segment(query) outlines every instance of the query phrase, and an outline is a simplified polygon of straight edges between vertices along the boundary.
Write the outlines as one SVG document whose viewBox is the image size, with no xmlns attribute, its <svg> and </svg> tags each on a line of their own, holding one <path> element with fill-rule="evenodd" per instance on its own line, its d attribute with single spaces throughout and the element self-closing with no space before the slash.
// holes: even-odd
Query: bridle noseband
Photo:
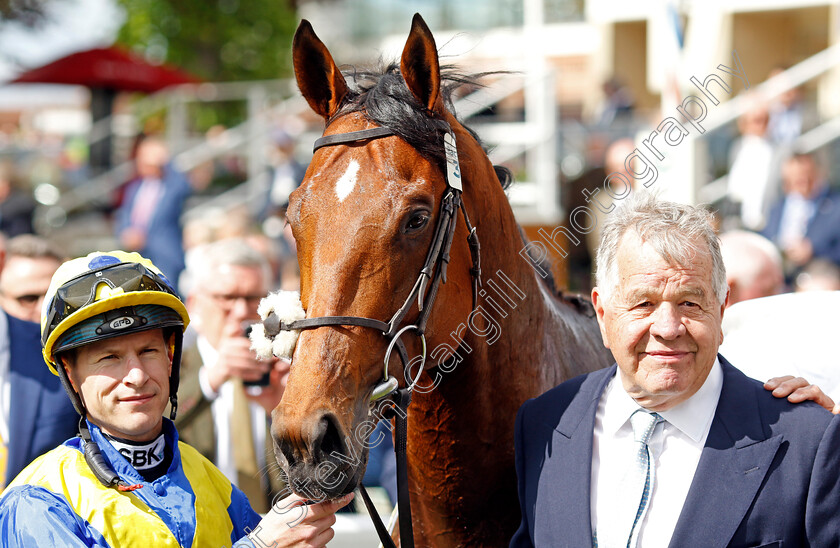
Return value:
<svg viewBox="0 0 840 548">
<path fill-rule="evenodd" d="M 442 197 L 437 226 L 425 262 L 411 291 L 405 301 L 388 322 L 376 319 L 354 316 L 327 316 L 303 319 L 283 324 L 273 313 L 264 322 L 266 334 L 272 337 L 283 330 L 305 330 L 328 326 L 357 326 L 370 328 L 380 331 L 388 340 L 388 347 L 385 355 L 383 380 L 374 388 L 370 400 L 374 402 L 390 395 L 398 388 L 399 382 L 388 374 L 388 364 L 392 351 L 395 346 L 405 369 L 409 366 L 408 353 L 400 336 L 409 331 L 414 331 L 421 340 L 423 350 L 419 370 L 410 383 L 406 377 L 408 392 L 412 390 L 419 380 L 425 365 L 426 355 L 425 328 L 441 282 L 445 283 L 450 251 L 457 222 L 457 210 L 462 212 L 468 231 L 468 242 L 472 258 L 471 274 L 473 281 L 473 309 L 477 304 L 479 288 L 481 284 L 480 246 L 476 230 L 471 224 L 461 198 L 462 190 L 460 167 L 454 133 L 446 121 L 438 121 L 443 137 L 446 162 L 445 177 L 448 186 Z M 324 136 L 315 141 L 313 152 L 323 147 L 362 142 L 398 134 L 385 126 L 351 132 Z M 420 314 L 412 325 L 401 325 L 416 298 Z"/>
</svg>

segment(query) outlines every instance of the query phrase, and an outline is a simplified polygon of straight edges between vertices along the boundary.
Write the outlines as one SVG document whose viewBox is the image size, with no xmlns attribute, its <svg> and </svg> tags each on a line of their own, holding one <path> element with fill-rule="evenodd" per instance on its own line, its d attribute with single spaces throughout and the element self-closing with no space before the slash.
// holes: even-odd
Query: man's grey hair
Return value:
<svg viewBox="0 0 840 548">
<path fill-rule="evenodd" d="M 266 257 L 254 248 L 245 240 L 241 238 L 228 238 L 195 247 L 188 252 L 186 259 L 186 267 L 179 280 L 179 288 L 183 294 L 188 295 L 196 291 L 202 291 L 207 289 L 208 284 L 212 284 L 219 268 L 226 265 L 233 266 L 258 268 L 262 270 L 266 293 L 271 289 L 272 273 L 270 265 Z"/>
<path fill-rule="evenodd" d="M 51 242 L 41 237 L 31 234 L 22 234 L 9 239 L 6 243 L 7 260 L 13 257 L 21 257 L 33 259 L 52 259 L 62 264 L 66 260 L 66 256 Z"/>
<path fill-rule="evenodd" d="M 617 256 L 619 244 L 624 233 L 632 230 L 645 242 L 651 244 L 661 257 L 670 263 L 686 267 L 694 263 L 698 255 L 709 253 L 712 261 L 712 287 L 720 304 L 725 302 L 727 291 L 726 274 L 718 238 L 714 230 L 712 214 L 703 208 L 658 200 L 652 193 L 634 192 L 607 216 L 596 258 L 596 283 L 604 300 L 610 300 L 619 286 Z"/>
</svg>

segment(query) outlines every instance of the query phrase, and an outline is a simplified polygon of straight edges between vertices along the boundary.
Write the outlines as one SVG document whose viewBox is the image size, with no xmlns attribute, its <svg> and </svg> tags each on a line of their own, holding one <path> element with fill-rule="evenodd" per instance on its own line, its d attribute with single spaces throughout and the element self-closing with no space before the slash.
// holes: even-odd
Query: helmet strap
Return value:
<svg viewBox="0 0 840 548">
<path fill-rule="evenodd" d="M 175 330 L 174 335 L 174 339 L 172 361 L 171 371 L 169 381 L 170 420 L 174 421 L 176 417 L 178 404 L 177 392 L 178 392 L 180 377 L 180 368 L 183 344 L 183 334 Z"/>
<path fill-rule="evenodd" d="M 87 413 L 83 403 L 79 395 L 75 390 L 72 385 L 67 374 L 63 361 L 59 358 L 55 360 L 56 370 L 60 379 L 64 389 L 70 398 L 73 405 L 77 413 L 81 416 L 82 420 L 81 422 L 84 423 Z"/>
</svg>

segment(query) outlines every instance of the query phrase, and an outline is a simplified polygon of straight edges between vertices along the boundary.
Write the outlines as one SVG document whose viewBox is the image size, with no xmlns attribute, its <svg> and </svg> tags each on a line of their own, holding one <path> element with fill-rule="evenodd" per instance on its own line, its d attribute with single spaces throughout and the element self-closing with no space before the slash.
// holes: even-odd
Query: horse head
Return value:
<svg viewBox="0 0 840 548">
<path fill-rule="evenodd" d="M 300 187 L 291 194 L 287 217 L 297 243 L 301 280 L 301 300 L 307 318 L 339 317 L 368 318 L 385 325 L 405 303 L 403 316 L 393 330 L 412 325 L 421 314 L 419 301 L 435 302 L 421 329 L 410 328 L 399 338 L 410 360 L 423 353 L 419 330 L 437 347 L 455 352 L 459 342 L 448 337 L 473 310 L 474 258 L 470 248 L 467 212 L 476 203 L 490 201 L 481 190 L 468 187 L 471 180 L 492 178 L 499 199 L 505 199 L 493 167 L 475 138 L 447 109 L 449 91 L 465 81 L 443 77 L 434 40 L 422 18 L 416 14 L 399 63 L 381 73 L 353 72 L 347 79 L 306 20 L 301 22 L 293 42 L 294 69 L 300 90 L 312 109 L 326 120 L 326 129 Z M 366 465 L 368 436 L 372 432 L 371 394 L 387 375 L 395 377 L 402 387 L 414 380 L 428 384 L 428 375 L 402 362 L 395 351 L 388 363 L 384 362 L 390 341 L 385 328 L 339 321 L 302 330 L 294 353 L 292 369 L 282 401 L 273 412 L 272 430 L 278 460 L 295 492 L 312 497 L 336 497 L 353 490 L 361 480 Z M 444 136 L 450 132 L 458 146 L 465 210 L 443 220 L 448 184 Z M 444 261 L 435 263 L 427 274 L 432 279 L 449 263 L 443 284 L 417 282 L 439 235 L 438 225 L 452 222 L 451 246 Z M 381 133 L 352 133 L 384 127 Z M 427 297 L 436 291 L 436 301 Z"/>
</svg>

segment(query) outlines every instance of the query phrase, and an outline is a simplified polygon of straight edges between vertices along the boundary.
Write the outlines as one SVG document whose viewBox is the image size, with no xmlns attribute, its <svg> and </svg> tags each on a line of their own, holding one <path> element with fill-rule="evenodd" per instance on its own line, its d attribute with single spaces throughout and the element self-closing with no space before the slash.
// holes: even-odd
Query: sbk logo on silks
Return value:
<svg viewBox="0 0 840 548">
<path fill-rule="evenodd" d="M 165 440 L 163 435 L 161 435 L 151 442 L 143 444 L 131 443 L 127 443 L 123 441 L 111 439 L 111 443 L 118 452 L 125 457 L 128 462 L 137 470 L 143 470 L 151 468 L 161 463 L 164 458 Z"/>
</svg>

